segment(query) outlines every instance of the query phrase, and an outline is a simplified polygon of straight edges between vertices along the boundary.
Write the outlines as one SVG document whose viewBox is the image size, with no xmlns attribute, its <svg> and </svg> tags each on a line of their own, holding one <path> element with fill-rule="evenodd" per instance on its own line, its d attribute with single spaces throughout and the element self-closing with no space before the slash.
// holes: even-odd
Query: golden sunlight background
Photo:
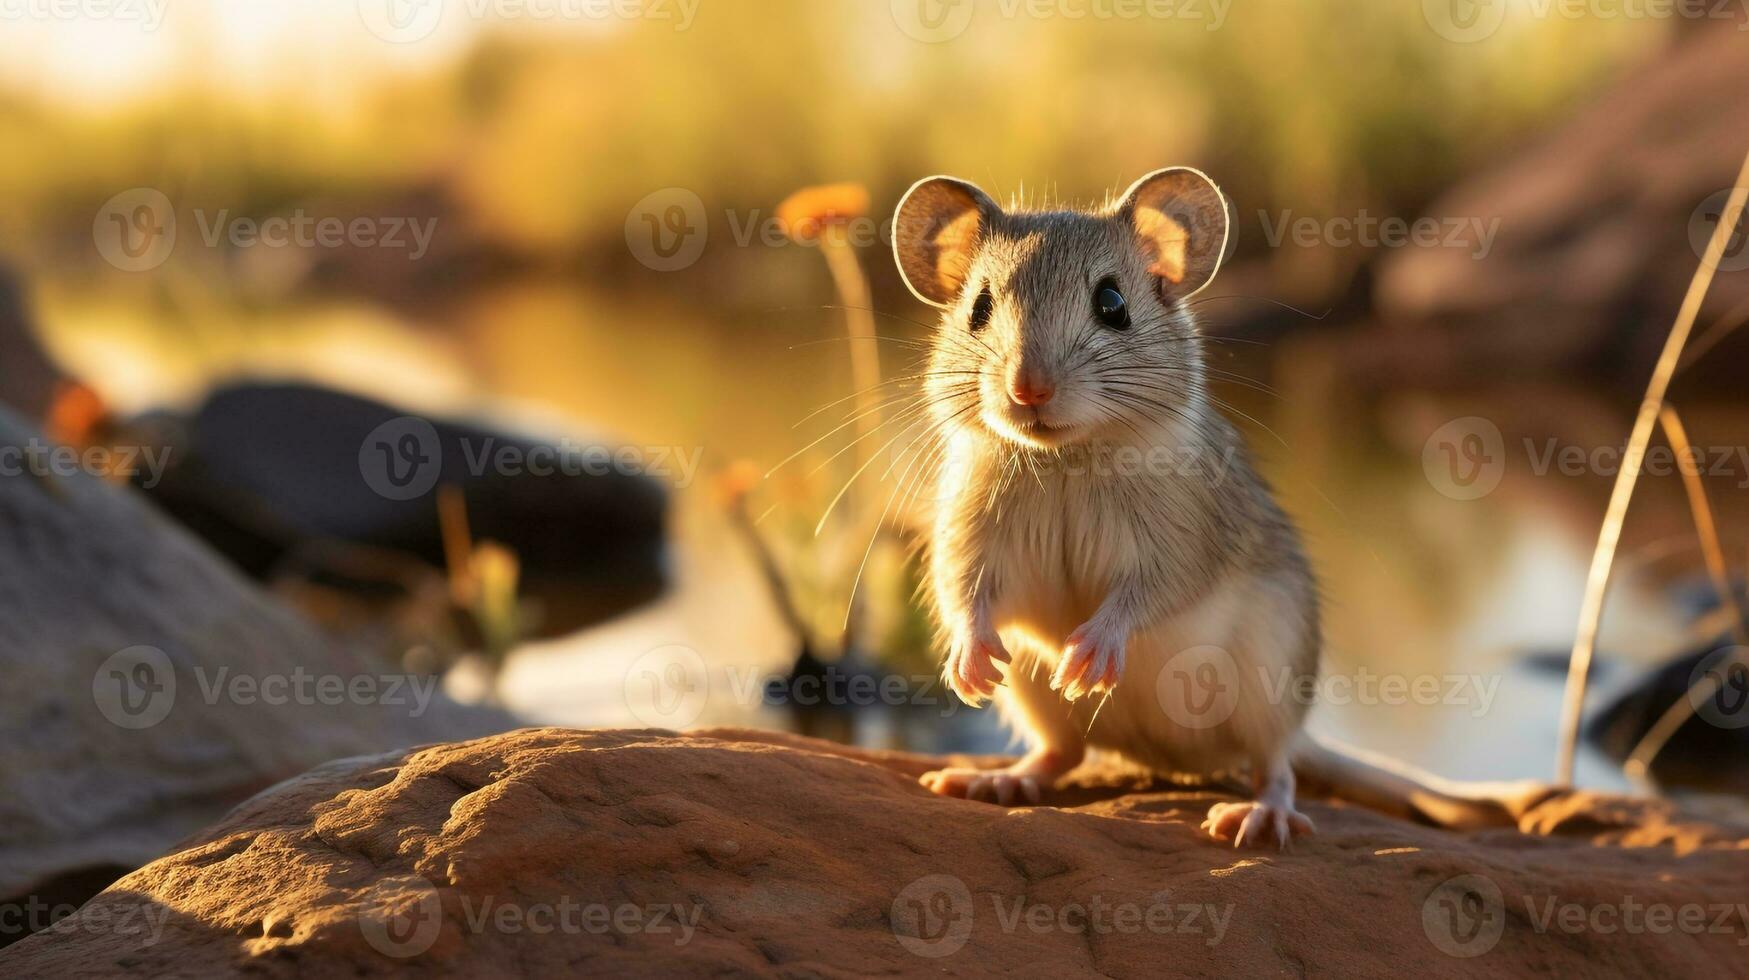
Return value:
<svg viewBox="0 0 1749 980">
<path fill-rule="evenodd" d="M 618 679 L 644 651 L 679 643 L 712 663 L 781 671 L 794 647 L 714 489 L 741 459 L 761 472 L 826 430 L 797 421 L 852 390 L 839 304 L 816 248 L 754 233 L 795 188 L 842 180 L 866 185 L 878 221 L 916 177 L 945 171 L 1025 201 L 1093 201 L 1157 166 L 1187 162 L 1215 174 L 1237 203 L 1237 248 L 1227 292 L 1305 311 L 1259 342 L 1222 347 L 1223 367 L 1270 387 L 1224 393 L 1256 420 L 1247 433 L 1307 534 L 1329 598 L 1330 661 L 1342 670 L 1504 672 L 1520 653 L 1568 644 L 1607 480 L 1512 483 L 1476 507 L 1442 497 L 1423 474 L 1418 424 L 1428 419 L 1534 414 L 1520 391 L 1365 388 L 1344 376 L 1354 337 L 1317 315 L 1368 288 L 1365 248 L 1270 248 L 1258 216 L 1419 215 L 1445 187 L 1521 146 L 1599 87 L 1663 48 L 1680 24 L 1509 16 L 1491 44 L 1456 44 L 1432 28 L 1422 5 L 1329 0 L 1180 4 L 1174 17 L 1071 16 L 1097 5 L 976 3 L 969 29 L 936 40 L 902 1 L 645 2 L 628 18 L 585 3 L 119 0 L 113 16 L 63 19 L 10 12 L 0 23 L 0 257 L 25 279 L 49 347 L 64 366 L 129 411 L 190 401 L 216 380 L 249 375 L 306 377 L 422 408 L 552 420 L 642 445 L 700 449 L 701 475 L 676 491 L 675 591 L 654 605 L 579 636 L 532 645 L 510 660 L 500 689 L 506 703 L 534 718 L 590 725 L 629 722 Z M 1559 685 L 1505 683 L 1487 720 L 1455 704 L 1320 713 L 1318 726 L 1462 777 L 1542 773 Z M 821 624 L 842 616 L 849 591 L 838 570 L 865 542 L 808 534 L 843 471 L 813 468 L 843 443 L 831 441 L 760 488 L 754 506 Z M 385 247 L 229 248 L 202 240 L 213 223 L 301 215 L 436 222 L 426 252 Z M 165 195 L 177 215 L 177 247 L 149 276 L 117 269 L 94 246 L 93 222 L 116 195 L 144 187 Z M 705 241 L 697 260 L 672 272 L 649 268 L 627 243 L 639 202 L 675 188 L 697 196 Z M 914 613 L 902 555 L 885 556 L 868 584 L 884 656 L 926 668 L 934 661 Z M 1646 583 L 1621 584 L 1604 631 L 1610 650 L 1649 661 L 1677 617 Z M 879 239 L 858 248 L 883 336 L 920 338 L 932 317 L 900 285 Z M 1632 401 L 1582 378 L 1559 378 L 1542 395 L 1610 426 Z M 1685 531 L 1679 485 L 1647 486 L 1651 513 L 1629 536 L 1639 544 Z M 717 697 L 700 721 L 758 721 L 760 706 Z M 1210 330 L 1233 329 L 1243 310 L 1209 308 Z M 906 347 L 882 345 L 888 375 L 910 360 Z"/>
</svg>

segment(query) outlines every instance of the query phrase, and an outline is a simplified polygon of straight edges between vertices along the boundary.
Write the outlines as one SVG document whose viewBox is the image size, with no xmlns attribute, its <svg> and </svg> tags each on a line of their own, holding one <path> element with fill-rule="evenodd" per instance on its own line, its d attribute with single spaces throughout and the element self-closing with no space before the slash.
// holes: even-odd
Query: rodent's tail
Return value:
<svg viewBox="0 0 1749 980">
<path fill-rule="evenodd" d="M 1353 802 L 1397 817 L 1455 830 L 1517 826 L 1524 813 L 1556 791 L 1552 786 L 1532 780 L 1478 783 L 1447 780 L 1388 757 L 1315 737 L 1301 731 L 1291 753 L 1293 768 L 1304 790 Z"/>
</svg>

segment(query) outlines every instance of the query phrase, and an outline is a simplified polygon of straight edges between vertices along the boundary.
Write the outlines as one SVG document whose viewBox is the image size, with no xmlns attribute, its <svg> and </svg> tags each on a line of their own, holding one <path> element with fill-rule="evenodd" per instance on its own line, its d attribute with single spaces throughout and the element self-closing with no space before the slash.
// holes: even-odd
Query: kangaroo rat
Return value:
<svg viewBox="0 0 1749 980">
<path fill-rule="evenodd" d="M 944 445 L 929 552 L 930 589 L 946 646 L 945 680 L 969 704 L 992 697 L 1033 743 L 1023 759 L 1002 770 L 943 769 L 923 776 L 922 783 L 939 794 L 1038 803 L 1040 789 L 1078 764 L 1089 744 L 1164 773 L 1203 775 L 1249 769 L 1256 799 L 1213 806 L 1202 826 L 1220 840 L 1283 845 L 1314 828 L 1295 808 L 1290 751 L 1305 715 L 1303 698 L 1279 695 L 1316 678 L 1320 645 L 1318 593 L 1295 531 L 1252 466 L 1240 436 L 1211 403 L 1199 334 L 1186 301 L 1210 282 L 1220 265 L 1229 229 L 1224 197 L 1206 175 L 1191 168 L 1150 173 L 1097 212 L 1004 211 L 974 185 L 936 176 L 915 183 L 897 207 L 895 257 L 911 291 L 943 311 L 924 390 Z"/>
</svg>

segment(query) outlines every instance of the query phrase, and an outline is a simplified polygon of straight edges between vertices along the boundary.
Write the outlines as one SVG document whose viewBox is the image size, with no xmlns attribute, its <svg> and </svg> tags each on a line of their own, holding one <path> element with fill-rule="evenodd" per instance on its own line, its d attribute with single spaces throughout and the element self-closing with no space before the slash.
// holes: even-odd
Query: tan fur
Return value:
<svg viewBox="0 0 1749 980">
<path fill-rule="evenodd" d="M 1270 696 L 1266 678 L 1315 676 L 1320 644 L 1316 589 L 1293 528 L 1254 469 L 1239 434 L 1211 404 L 1200 338 L 1185 299 L 1214 276 L 1227 235 L 1220 193 L 1199 173 L 1180 169 L 1151 175 L 1100 212 L 1004 212 L 968 183 L 939 179 L 921 182 L 901 205 L 894 248 L 907 278 L 929 274 L 917 295 L 944 307 L 926 388 L 944 446 L 929 557 L 931 591 L 949 655 L 949 678 L 981 642 L 1012 657 L 996 694 L 1005 711 L 1038 746 L 1078 759 L 1084 742 L 1158 770 L 1206 774 L 1248 766 L 1262 785 L 1282 776 L 1289 744 L 1303 721 L 1303 700 Z M 1049 685 L 1076 630 L 1116 646 L 1123 668 L 1115 687 L 1070 701 Z M 1218 724 L 1204 725 L 1180 700 L 1185 693 L 1171 676 L 1202 656 L 1237 688 L 1237 707 Z M 1131 313 L 1128 329 L 1113 329 L 1093 317 L 1093 291 L 1106 278 L 1117 282 Z M 1007 393 L 1017 378 L 1047 381 L 1056 394 L 1040 406 L 1022 405 Z M 1189 238 L 1170 241 L 1172 277 L 1160 276 L 1162 213 Z M 988 288 L 992 315 L 981 331 L 969 329 L 973 303 Z"/>
</svg>

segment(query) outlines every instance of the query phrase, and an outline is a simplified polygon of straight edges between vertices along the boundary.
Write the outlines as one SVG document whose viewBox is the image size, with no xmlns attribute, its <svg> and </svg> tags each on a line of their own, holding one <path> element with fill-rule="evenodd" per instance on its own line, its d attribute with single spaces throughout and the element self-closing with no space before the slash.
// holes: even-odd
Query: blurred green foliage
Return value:
<svg viewBox="0 0 1749 980">
<path fill-rule="evenodd" d="M 770 0 L 754 6 L 706 3 L 686 31 L 664 21 L 627 22 L 611 30 L 554 32 L 484 25 L 458 55 L 416 71 L 378 75 L 349 99 L 302 97 L 296 82 L 244 97 L 196 63 L 163 93 L 112 107 L 66 107 L 0 91 L 1 249 L 45 272 L 104 271 L 89 245 L 90 216 L 115 192 L 140 185 L 161 188 L 183 206 L 265 217 L 314 199 L 342 213 L 375 208 L 413 192 L 435 194 L 451 218 L 444 234 L 544 263 L 622 252 L 626 210 L 649 191 L 674 185 L 696 191 L 714 213 L 770 207 L 798 185 L 836 179 L 864 181 L 882 209 L 917 175 L 953 171 L 1004 195 L 1090 200 L 1161 164 L 1194 163 L 1217 174 L 1241 204 L 1315 214 L 1412 213 L 1449 181 L 1529 136 L 1539 122 L 1665 36 L 1658 24 L 1557 18 L 1515 22 L 1485 44 L 1452 44 L 1430 29 L 1419 4 L 1356 3 L 1351 0 L 1261 0 L 1232 3 L 1216 30 L 1210 7 L 1200 19 L 1027 17 L 999 0 L 981 0 L 972 28 L 944 43 L 920 43 L 897 29 L 889 2 Z"/>
</svg>

